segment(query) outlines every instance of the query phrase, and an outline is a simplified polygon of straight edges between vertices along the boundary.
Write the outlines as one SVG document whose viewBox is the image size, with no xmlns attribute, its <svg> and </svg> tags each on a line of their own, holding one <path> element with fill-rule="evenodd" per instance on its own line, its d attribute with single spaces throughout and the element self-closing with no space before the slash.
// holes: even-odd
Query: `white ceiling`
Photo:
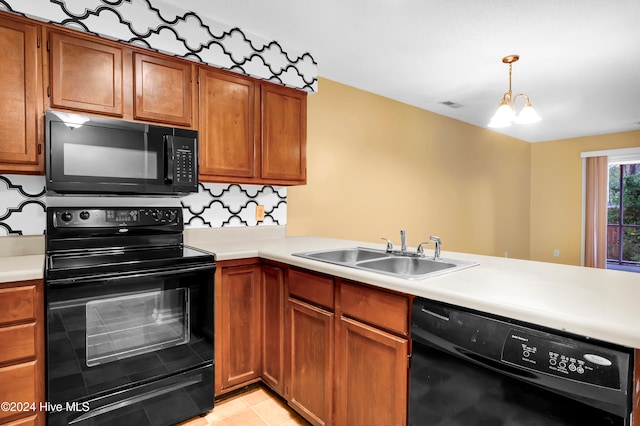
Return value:
<svg viewBox="0 0 640 426">
<path fill-rule="evenodd" d="M 640 130 L 640 0 L 267 0 L 181 0 L 178 6 L 216 21 L 241 28 L 246 33 L 277 41 L 286 49 L 309 52 L 317 62 L 319 76 L 336 81 L 482 127 L 486 126 L 501 97 L 508 89 L 508 67 L 500 59 L 509 54 L 520 54 L 520 60 L 513 65 L 513 92 L 528 94 L 534 107 L 542 117 L 542 122 L 526 125 L 515 125 L 500 132 L 528 142 L 534 142 L 609 133 Z M 455 109 L 442 105 L 446 100 L 463 106 Z"/>
</svg>

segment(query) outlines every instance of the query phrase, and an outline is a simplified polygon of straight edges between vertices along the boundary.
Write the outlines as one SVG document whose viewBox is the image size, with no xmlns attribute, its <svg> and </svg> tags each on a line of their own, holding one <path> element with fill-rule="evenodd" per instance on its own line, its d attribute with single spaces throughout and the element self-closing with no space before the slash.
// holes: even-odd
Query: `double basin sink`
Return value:
<svg viewBox="0 0 640 426">
<path fill-rule="evenodd" d="M 477 263 L 469 261 L 449 259 L 445 258 L 437 260 L 412 253 L 389 252 L 375 249 L 356 247 L 349 248 L 296 253 L 292 255 L 304 258 L 349 267 L 411 280 L 417 280 L 452 272 L 478 265 Z"/>
</svg>

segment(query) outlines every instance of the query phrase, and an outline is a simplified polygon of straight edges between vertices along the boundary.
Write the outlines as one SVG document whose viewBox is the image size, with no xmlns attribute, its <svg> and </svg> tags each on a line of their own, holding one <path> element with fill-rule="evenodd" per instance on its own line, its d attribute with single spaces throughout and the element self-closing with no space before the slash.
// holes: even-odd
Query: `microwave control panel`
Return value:
<svg viewBox="0 0 640 426">
<path fill-rule="evenodd" d="M 197 181 L 196 144 L 196 139 L 184 137 L 175 136 L 172 138 L 173 164 L 173 183 L 176 188 L 186 191 L 191 190 L 195 187 L 197 192 Z"/>
</svg>

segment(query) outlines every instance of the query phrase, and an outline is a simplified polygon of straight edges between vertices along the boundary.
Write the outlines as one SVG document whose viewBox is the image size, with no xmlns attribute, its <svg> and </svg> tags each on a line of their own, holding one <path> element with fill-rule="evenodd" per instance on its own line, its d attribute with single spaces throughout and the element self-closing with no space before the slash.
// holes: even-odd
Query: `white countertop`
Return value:
<svg viewBox="0 0 640 426">
<path fill-rule="evenodd" d="M 480 265 L 459 271 L 421 280 L 408 280 L 307 259 L 291 255 L 295 253 L 335 248 L 341 248 L 362 246 L 383 249 L 384 245 L 314 237 L 288 237 L 283 239 L 262 241 L 256 254 L 262 258 L 281 262 L 315 271 L 470 308 L 631 347 L 640 347 L 640 274 L 618 271 L 468 254 L 443 251 L 442 256 L 446 258 L 475 261 Z M 200 248 L 218 253 L 218 259 L 234 258 L 220 255 L 225 253 L 224 243 L 199 244 Z M 244 243 L 238 242 L 229 246 L 241 258 Z M 257 256 L 250 243 L 246 246 L 248 257 Z M 427 255 L 433 255 L 432 251 L 426 250 Z"/>
<path fill-rule="evenodd" d="M 44 262 L 45 256 L 42 254 L 37 254 L 34 255 L 0 256 L 0 283 L 38 279 L 43 279 L 43 274 Z"/>
<path fill-rule="evenodd" d="M 360 246 L 383 249 L 384 245 L 315 237 L 285 237 L 279 230 L 252 239 L 229 237 L 207 232 L 187 235 L 185 243 L 215 253 L 218 260 L 259 257 L 285 263 L 307 269 L 406 293 L 429 298 L 582 335 L 640 349 L 640 274 L 626 272 L 467 254 L 442 251 L 442 257 L 479 262 L 478 266 L 447 274 L 421 280 L 407 280 L 294 256 L 291 253 Z M 0 282 L 42 278 L 44 255 L 0 256 Z M 426 250 L 427 256 L 434 253 Z"/>
</svg>

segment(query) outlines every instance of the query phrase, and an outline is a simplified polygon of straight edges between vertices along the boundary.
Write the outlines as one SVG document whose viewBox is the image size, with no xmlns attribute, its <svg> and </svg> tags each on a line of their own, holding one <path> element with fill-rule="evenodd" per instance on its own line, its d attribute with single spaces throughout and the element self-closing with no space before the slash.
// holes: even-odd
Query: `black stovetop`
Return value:
<svg viewBox="0 0 640 426">
<path fill-rule="evenodd" d="M 165 247 L 94 250 L 80 251 L 76 250 L 64 253 L 51 254 L 47 256 L 45 272 L 47 279 L 73 278 L 77 277 L 111 275 L 136 271 L 142 272 L 166 268 L 172 268 L 208 264 L 213 264 L 215 260 L 214 255 L 188 246 L 180 246 L 176 247 Z"/>
<path fill-rule="evenodd" d="M 47 209 L 47 217 L 45 278 L 49 280 L 114 275 L 184 267 L 213 265 L 216 257 L 211 253 L 183 245 L 183 225 L 181 208 L 150 208 L 146 207 L 104 208 L 55 207 Z"/>
</svg>

